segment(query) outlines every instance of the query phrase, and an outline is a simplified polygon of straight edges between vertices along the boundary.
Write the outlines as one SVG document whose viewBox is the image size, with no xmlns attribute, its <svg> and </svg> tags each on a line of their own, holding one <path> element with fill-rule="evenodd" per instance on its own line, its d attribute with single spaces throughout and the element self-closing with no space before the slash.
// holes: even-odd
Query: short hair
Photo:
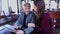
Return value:
<svg viewBox="0 0 60 34">
<path fill-rule="evenodd" d="M 30 3 L 25 3 L 24 6 L 26 6 L 30 7 Z"/>
</svg>

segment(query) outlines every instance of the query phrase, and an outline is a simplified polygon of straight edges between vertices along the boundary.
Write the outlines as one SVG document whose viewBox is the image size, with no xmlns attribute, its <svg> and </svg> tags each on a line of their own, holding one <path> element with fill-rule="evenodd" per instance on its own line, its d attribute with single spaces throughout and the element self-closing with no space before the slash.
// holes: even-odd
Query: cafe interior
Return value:
<svg viewBox="0 0 60 34">
<path fill-rule="evenodd" d="M 1 31 L 1 26 L 3 26 L 7 24 L 13 25 L 16 21 L 21 13 L 22 7 L 25 2 L 27 2 L 31 4 L 31 12 L 34 7 L 33 2 L 35 1 L 33 0 L 0 0 L 0 29 Z M 46 12 L 48 12 L 50 15 L 52 19 L 54 26 L 53 24 L 55 34 L 60 34 L 60 0 L 44 0 L 45 4 L 45 8 Z"/>
</svg>

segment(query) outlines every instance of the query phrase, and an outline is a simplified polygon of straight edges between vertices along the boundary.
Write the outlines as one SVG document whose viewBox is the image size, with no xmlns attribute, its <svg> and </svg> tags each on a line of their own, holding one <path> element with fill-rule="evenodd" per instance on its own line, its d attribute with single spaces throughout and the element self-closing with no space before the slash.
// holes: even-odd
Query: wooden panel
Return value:
<svg viewBox="0 0 60 34">
<path fill-rule="evenodd" d="M 3 18 L 7 17 L 5 16 L 0 16 L 0 19 Z"/>
<path fill-rule="evenodd" d="M 60 13 L 56 12 L 51 12 L 50 14 L 52 18 L 56 19 L 60 19 Z"/>
<path fill-rule="evenodd" d="M 50 16 L 54 19 L 56 19 L 56 23 L 53 24 L 57 26 L 60 27 L 60 21 L 59 23 L 60 17 L 60 13 L 58 12 L 50 12 Z"/>
</svg>

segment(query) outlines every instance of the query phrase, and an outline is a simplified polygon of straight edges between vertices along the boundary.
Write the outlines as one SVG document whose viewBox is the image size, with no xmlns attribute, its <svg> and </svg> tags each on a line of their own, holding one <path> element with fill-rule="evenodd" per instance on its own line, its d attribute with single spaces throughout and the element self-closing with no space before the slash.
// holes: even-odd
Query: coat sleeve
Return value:
<svg viewBox="0 0 60 34">
<path fill-rule="evenodd" d="M 42 24 L 42 28 L 45 34 L 46 33 L 47 34 L 48 33 L 49 34 L 53 34 L 54 29 L 52 28 L 54 28 L 53 25 L 52 19 L 49 14 L 44 15 L 45 18 L 42 19 L 44 19 Z"/>
<path fill-rule="evenodd" d="M 31 33 L 34 29 L 34 27 L 29 27 L 25 29 L 24 30 L 26 34 L 27 34 Z M 35 24 L 35 15 L 33 13 L 31 23 Z"/>
<path fill-rule="evenodd" d="M 50 34 L 53 34 L 53 23 L 51 17 L 50 18 L 49 14 L 46 14 L 43 16 L 42 25 L 41 27 L 37 26 L 37 28 L 36 26 L 37 30 L 44 32 L 45 34 L 49 33 L 48 34 L 52 33 Z"/>
<path fill-rule="evenodd" d="M 21 14 L 15 24 L 20 28 L 22 27 L 22 21 L 21 17 L 22 17 Z"/>
</svg>

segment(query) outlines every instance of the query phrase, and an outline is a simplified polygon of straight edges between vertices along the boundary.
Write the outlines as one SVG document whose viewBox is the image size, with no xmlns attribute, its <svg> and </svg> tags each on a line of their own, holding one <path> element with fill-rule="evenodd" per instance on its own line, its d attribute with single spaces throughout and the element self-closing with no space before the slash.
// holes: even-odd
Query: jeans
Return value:
<svg viewBox="0 0 60 34">
<path fill-rule="evenodd" d="M 1 26 L 0 29 L 0 34 L 11 34 L 11 32 L 15 32 L 16 34 L 16 32 L 15 28 L 11 25 L 3 25 L 5 26 Z M 33 31 L 33 28 L 29 27 L 26 29 L 24 29 L 25 33 L 28 34 Z"/>
<path fill-rule="evenodd" d="M 1 26 L 0 29 L 0 34 L 12 34 L 10 33 L 14 31 L 15 32 L 16 32 L 13 26 L 11 25 L 3 25 L 5 26 Z"/>
</svg>

